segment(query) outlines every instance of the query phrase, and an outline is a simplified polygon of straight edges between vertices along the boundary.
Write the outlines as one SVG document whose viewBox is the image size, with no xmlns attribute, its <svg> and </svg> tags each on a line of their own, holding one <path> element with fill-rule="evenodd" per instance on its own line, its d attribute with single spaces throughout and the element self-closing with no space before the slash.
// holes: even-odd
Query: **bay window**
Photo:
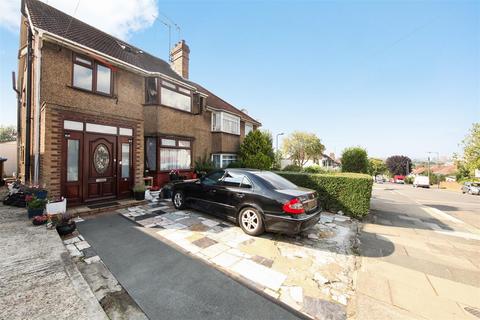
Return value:
<svg viewBox="0 0 480 320">
<path fill-rule="evenodd" d="M 180 138 L 160 138 L 160 170 L 165 171 L 175 169 L 191 169 L 191 141 Z"/>
<path fill-rule="evenodd" d="M 158 89 L 157 78 L 146 78 L 145 81 L 145 103 L 148 104 L 158 104 Z"/>
<path fill-rule="evenodd" d="M 228 113 L 222 112 L 212 112 L 212 131 L 216 131 L 229 133 L 239 135 L 240 133 L 240 117 Z"/>
<path fill-rule="evenodd" d="M 217 168 L 226 168 L 230 164 L 237 161 L 238 157 L 236 154 L 212 154 L 212 161 L 216 169 Z"/>
<path fill-rule="evenodd" d="M 158 105 L 158 104 L 169 107 L 188 112 L 192 112 L 192 91 L 171 82 L 152 77 L 145 79 L 145 104 L 151 104 Z"/>
<path fill-rule="evenodd" d="M 147 137 L 145 140 L 145 169 L 151 171 L 156 171 L 157 157 L 157 138 L 155 137 Z"/>
<path fill-rule="evenodd" d="M 73 57 L 72 87 L 97 93 L 107 95 L 113 95 L 112 80 L 112 69 L 86 57 L 80 56 L 75 54 Z"/>
<path fill-rule="evenodd" d="M 253 131 L 253 124 L 249 123 L 245 123 L 245 136 L 252 131 Z"/>
</svg>

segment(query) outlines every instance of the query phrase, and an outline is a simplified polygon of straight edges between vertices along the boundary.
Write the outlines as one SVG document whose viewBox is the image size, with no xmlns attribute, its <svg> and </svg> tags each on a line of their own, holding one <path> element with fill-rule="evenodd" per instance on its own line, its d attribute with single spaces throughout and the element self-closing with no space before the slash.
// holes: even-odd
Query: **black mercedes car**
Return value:
<svg viewBox="0 0 480 320">
<path fill-rule="evenodd" d="M 296 234 L 316 224 L 320 218 L 321 209 L 318 200 L 317 193 L 313 190 L 299 187 L 282 177 L 272 172 L 249 169 L 223 169 L 214 171 L 199 179 L 175 183 L 172 187 L 172 200 L 175 208 L 180 209 L 190 207 L 228 219 L 240 225 L 244 232 L 250 235 L 259 235 L 265 231 L 289 234 Z"/>
</svg>

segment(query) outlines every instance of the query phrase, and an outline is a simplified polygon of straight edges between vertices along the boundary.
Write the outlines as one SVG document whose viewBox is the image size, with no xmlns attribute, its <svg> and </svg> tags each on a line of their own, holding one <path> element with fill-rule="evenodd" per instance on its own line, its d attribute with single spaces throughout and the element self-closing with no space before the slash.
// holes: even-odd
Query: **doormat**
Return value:
<svg viewBox="0 0 480 320">
<path fill-rule="evenodd" d="M 102 203 L 90 205 L 86 206 L 90 209 L 96 209 L 101 208 L 115 206 L 120 204 L 117 202 L 108 202 L 106 203 Z"/>
</svg>

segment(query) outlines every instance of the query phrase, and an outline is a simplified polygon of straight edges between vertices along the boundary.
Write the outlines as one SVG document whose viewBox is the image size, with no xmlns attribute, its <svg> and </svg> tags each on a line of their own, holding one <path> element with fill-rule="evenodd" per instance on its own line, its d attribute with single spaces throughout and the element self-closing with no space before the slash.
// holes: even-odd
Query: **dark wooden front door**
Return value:
<svg viewBox="0 0 480 320">
<path fill-rule="evenodd" d="M 113 136 L 92 134 L 85 134 L 85 151 L 84 164 L 86 179 L 84 186 L 84 197 L 86 202 L 105 199 L 114 198 L 117 196 L 117 137 Z"/>
</svg>

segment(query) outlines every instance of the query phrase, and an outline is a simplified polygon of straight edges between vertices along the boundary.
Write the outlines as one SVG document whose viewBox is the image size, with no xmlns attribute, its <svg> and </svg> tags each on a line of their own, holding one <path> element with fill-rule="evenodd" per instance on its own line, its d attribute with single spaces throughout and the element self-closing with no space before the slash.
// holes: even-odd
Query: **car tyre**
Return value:
<svg viewBox="0 0 480 320">
<path fill-rule="evenodd" d="M 181 191 L 176 191 L 173 193 L 172 200 L 173 204 L 176 209 L 180 209 L 181 210 L 186 208 L 186 203 L 184 193 Z"/>
<path fill-rule="evenodd" d="M 257 236 L 264 233 L 264 224 L 261 213 L 256 208 L 250 207 L 246 207 L 241 210 L 238 217 L 238 222 L 243 231 L 247 234 L 253 236 Z"/>
</svg>

